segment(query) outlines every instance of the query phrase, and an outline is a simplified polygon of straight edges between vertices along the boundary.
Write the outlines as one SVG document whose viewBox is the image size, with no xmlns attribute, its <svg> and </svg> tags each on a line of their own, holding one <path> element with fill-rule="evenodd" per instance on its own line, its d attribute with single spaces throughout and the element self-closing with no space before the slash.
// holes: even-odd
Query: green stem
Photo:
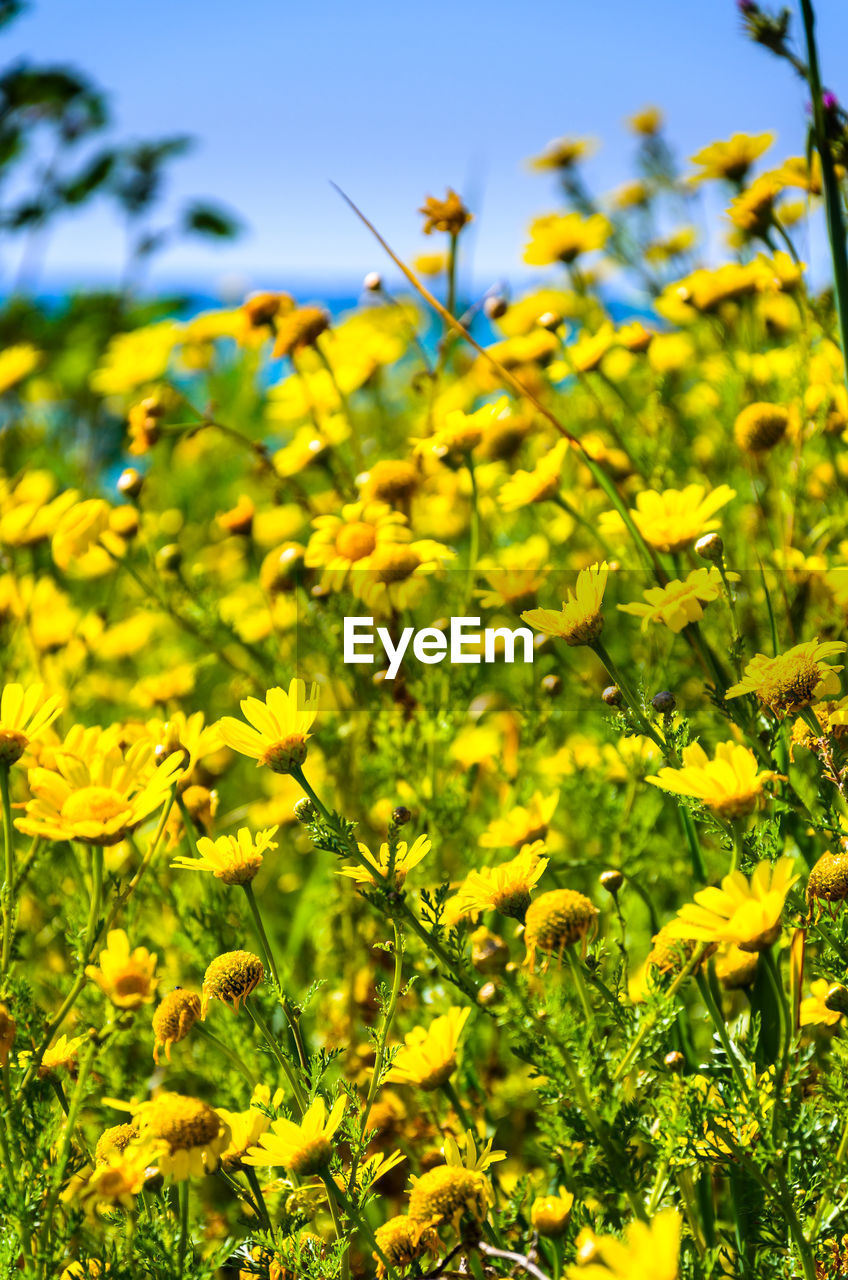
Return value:
<svg viewBox="0 0 848 1280">
<path fill-rule="evenodd" d="M 391 991 L 377 1042 L 374 1067 L 362 1115 L 360 1132 L 362 1136 L 352 1160 L 348 1184 L 348 1195 L 355 1195 L 356 1175 L 365 1147 L 365 1135 L 367 1131 L 368 1121 L 381 1081 L 389 1033 L 398 1004 L 402 982 L 403 946 L 402 935 L 393 921 L 394 945 L 394 973 Z"/>
<path fill-rule="evenodd" d="M 189 1179 L 184 1179 L 179 1185 L 180 1229 L 178 1264 L 178 1273 L 180 1277 L 184 1276 L 189 1233 Z"/>
<path fill-rule="evenodd" d="M 205 1024 L 198 1020 L 194 1025 L 193 1030 L 225 1056 L 253 1088 L 257 1082 L 257 1079 L 237 1053 L 228 1046 L 217 1036 L 208 1029 Z"/>
<path fill-rule="evenodd" d="M 58 1158 L 55 1166 L 50 1193 L 44 1215 L 44 1220 L 39 1242 L 39 1253 L 45 1253 L 52 1230 L 56 1224 L 56 1209 L 67 1164 L 70 1156 L 72 1137 L 75 1130 L 84 1092 L 88 1077 L 98 1045 L 96 1040 L 91 1040 L 80 1062 L 78 1078 L 71 1099 Z"/>
<path fill-rule="evenodd" d="M 567 959 L 573 975 L 576 987 L 587 1023 L 590 1027 L 594 1022 L 594 1013 L 589 998 L 588 993 L 580 965 L 580 960 L 576 953 L 574 945 L 566 947 Z"/>
<path fill-rule="evenodd" d="M 0 976 L 5 977 L 9 969 L 14 918 L 15 878 L 13 831 L 10 795 L 10 765 L 3 763 L 0 767 L 0 796 L 2 800 L 5 859 L 4 864 L 4 881 L 2 891 L 2 906 L 3 928 L 2 957 L 0 964 Z"/>
<path fill-rule="evenodd" d="M 827 226 L 833 265 L 837 314 L 844 362 L 848 359 L 848 254 L 846 250 L 846 236 L 842 213 L 839 187 L 827 132 L 817 49 L 814 32 L 815 18 L 811 0 L 800 0 L 808 56 L 808 81 L 811 94 L 815 140 L 821 163 Z M 846 367 L 846 381 L 848 381 L 848 367 Z"/>
<path fill-rule="evenodd" d="M 251 1005 L 249 1001 L 245 1001 L 244 1006 L 254 1024 L 265 1040 L 272 1053 L 283 1070 L 292 1091 L 295 1103 L 301 1119 L 306 1109 L 306 1100 L 299 1082 L 291 1065 L 281 1050 L 270 1030 L 264 1020 Z"/>
<path fill-rule="evenodd" d="M 283 990 L 278 969 L 264 926 L 256 899 L 250 882 L 245 882 L 242 886 L 252 915 L 264 960 L 273 980 L 276 989 L 279 1002 L 291 1032 L 301 1068 L 308 1073 L 308 1061 L 298 1020 Z"/>
<path fill-rule="evenodd" d="M 723 1016 L 715 1000 L 706 975 L 702 972 L 695 974 L 698 988 L 742 1093 L 748 1096 L 748 1087 L 736 1051 L 731 1042 Z"/>
</svg>

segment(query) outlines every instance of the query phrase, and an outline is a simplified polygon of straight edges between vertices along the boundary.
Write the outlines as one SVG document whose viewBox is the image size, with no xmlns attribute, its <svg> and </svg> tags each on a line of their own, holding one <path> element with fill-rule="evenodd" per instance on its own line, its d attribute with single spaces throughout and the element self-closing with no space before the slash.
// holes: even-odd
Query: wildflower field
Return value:
<svg viewBox="0 0 848 1280">
<path fill-rule="evenodd" d="M 734 134 L 679 162 L 657 108 L 631 117 L 634 172 L 611 194 L 590 191 L 581 165 L 593 141 L 563 137 L 537 156 L 540 209 L 522 245 L 539 283 L 464 296 L 460 266 L 474 210 L 452 189 L 410 212 L 410 241 L 426 232 L 420 257 L 382 240 L 379 214 L 341 193 L 338 218 L 359 218 L 374 234 L 375 265 L 356 308 L 340 317 L 279 291 L 187 317 L 136 292 L 78 295 L 51 307 L 14 295 L 0 310 L 0 1080 L 0 1277 L 81 1280 L 322 1280 L 532 1277 L 536 1280 L 811 1280 L 848 1275 L 848 648 L 847 115 L 820 78 L 811 5 L 771 15 L 747 0 L 738 7 L 751 58 L 778 57 L 811 99 L 807 154 L 785 155 L 772 134 Z M 98 128 L 90 87 L 17 72 L 0 77 L 0 134 L 10 158 L 32 120 Z M 103 188 L 129 208 L 170 147 L 116 154 L 61 182 L 23 229 Z M 228 236 L 225 214 L 194 205 L 184 232 Z M 812 281 L 804 249 L 814 239 L 828 248 L 828 279 Z M 695 231 L 705 190 L 722 210 L 714 227 Z M 623 281 L 642 299 L 626 316 L 610 301 Z M 135 244 L 134 269 L 155 249 L 148 237 Z"/>
</svg>

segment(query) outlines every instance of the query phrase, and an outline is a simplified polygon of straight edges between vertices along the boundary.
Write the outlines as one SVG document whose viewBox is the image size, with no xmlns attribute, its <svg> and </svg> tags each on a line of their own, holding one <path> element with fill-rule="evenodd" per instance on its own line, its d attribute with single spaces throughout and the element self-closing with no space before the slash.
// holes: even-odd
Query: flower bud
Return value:
<svg viewBox="0 0 848 1280">
<path fill-rule="evenodd" d="M 540 327 L 552 333 L 556 331 L 563 324 L 563 317 L 552 311 L 548 311 L 539 316 L 537 323 Z"/>
<path fill-rule="evenodd" d="M 602 887 L 613 896 L 616 897 L 624 882 L 624 878 L 620 870 L 616 869 L 608 869 L 601 873 L 599 880 Z"/>
<path fill-rule="evenodd" d="M 842 984 L 834 984 L 829 987 L 824 999 L 824 1004 L 827 1009 L 834 1012 L 838 1012 L 843 1014 L 848 1013 L 848 989 Z"/>
<path fill-rule="evenodd" d="M 619 688 L 615 685 L 610 685 L 604 689 L 601 695 L 602 701 L 607 705 L 611 707 L 620 707 L 622 704 L 622 696 Z"/>
<path fill-rule="evenodd" d="M 713 532 L 705 535 L 695 542 L 694 548 L 697 554 L 702 558 L 717 564 L 722 561 L 724 554 L 724 543 L 719 534 Z"/>
<path fill-rule="evenodd" d="M 496 320 L 504 316 L 508 308 L 508 304 L 505 298 L 497 295 L 493 295 L 486 298 L 483 305 L 484 314 L 488 320 Z"/>
<path fill-rule="evenodd" d="M 165 544 L 156 554 L 155 561 L 157 569 L 162 573 L 176 573 L 182 564 L 182 549 L 176 544 Z"/>
<path fill-rule="evenodd" d="M 396 827 L 400 827 L 407 824 L 411 819 L 412 815 L 410 810 L 406 806 L 400 805 L 395 808 L 392 813 L 392 824 Z"/>
<path fill-rule="evenodd" d="M 667 1069 L 675 1073 L 681 1073 L 685 1066 L 685 1058 L 681 1052 L 674 1050 L 665 1055 L 664 1060 L 664 1064 Z"/>
<path fill-rule="evenodd" d="M 138 497 L 143 487 L 144 481 L 144 477 L 134 468 L 130 467 L 123 471 L 118 479 L 116 486 L 119 492 L 124 496 L 130 498 L 134 498 Z"/>
<path fill-rule="evenodd" d="M 651 704 L 655 711 L 664 715 L 670 715 L 676 708 L 676 701 L 674 695 L 668 691 L 660 691 L 651 699 Z"/>
<path fill-rule="evenodd" d="M 381 274 L 375 270 L 366 274 L 363 281 L 363 287 L 366 291 L 373 292 L 381 292 L 383 285 Z"/>
<path fill-rule="evenodd" d="M 543 692 L 549 696 L 555 696 L 561 691 L 562 685 L 562 679 L 557 675 L 552 673 L 543 677 L 541 681 L 541 688 Z"/>
<path fill-rule="evenodd" d="M 312 801 L 307 797 L 304 796 L 295 803 L 294 810 L 294 814 L 297 821 L 302 825 L 307 826 L 317 822 L 320 816 Z"/>
</svg>

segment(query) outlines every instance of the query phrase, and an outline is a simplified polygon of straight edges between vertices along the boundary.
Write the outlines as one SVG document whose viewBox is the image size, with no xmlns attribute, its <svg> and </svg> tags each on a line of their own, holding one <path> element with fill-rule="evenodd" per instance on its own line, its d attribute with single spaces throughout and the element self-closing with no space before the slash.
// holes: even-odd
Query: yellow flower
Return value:
<svg viewBox="0 0 848 1280">
<path fill-rule="evenodd" d="M 645 541 L 660 551 L 673 553 L 681 551 L 705 533 L 716 529 L 720 523 L 712 518 L 715 513 L 735 496 L 735 491 L 725 485 L 720 485 L 708 495 L 703 485 L 692 484 L 681 490 L 670 489 L 659 493 L 647 489 L 637 495 L 635 509 L 631 509 L 630 514 Z M 601 516 L 601 528 L 614 533 L 624 528 L 618 512 L 608 512 Z"/>
<path fill-rule="evenodd" d="M 789 413 L 783 406 L 769 403 L 758 402 L 747 405 L 737 416 L 734 427 L 734 435 L 737 445 L 746 452 L 757 454 L 766 452 L 775 446 L 785 435 L 789 422 Z"/>
<path fill-rule="evenodd" d="M 230 1139 L 229 1128 L 219 1113 L 202 1100 L 169 1092 L 164 1092 L 132 1108 L 141 1139 L 158 1145 L 157 1166 L 163 1177 L 171 1176 L 176 1181 L 183 1181 L 191 1177 L 199 1177 L 216 1169 L 221 1154 L 226 1148 Z"/>
<path fill-rule="evenodd" d="M 242 1162 L 255 1166 L 281 1166 L 301 1177 L 310 1176 L 326 1168 L 332 1155 L 332 1139 L 342 1121 L 346 1105 L 346 1095 L 337 1099 L 328 1117 L 323 1098 L 317 1097 L 306 1111 L 299 1125 L 283 1117 L 273 1121 L 268 1130 L 260 1136 L 258 1144 L 250 1149 Z"/>
<path fill-rule="evenodd" d="M 758 771 L 758 762 L 754 753 L 746 747 L 731 740 L 717 745 L 715 756 L 711 761 L 699 743 L 693 743 L 682 750 L 682 768 L 662 768 L 656 776 L 649 777 L 645 780 L 673 794 L 696 799 L 723 818 L 732 819 L 748 815 L 765 801 L 764 784 L 775 779 L 776 775 L 770 771 Z"/>
<path fill-rule="evenodd" d="M 87 976 L 94 981 L 117 1008 L 133 1010 L 153 1000 L 158 981 L 153 975 L 158 957 L 142 946 L 131 950 L 126 932 L 122 929 L 114 929 L 107 934 L 107 946 L 100 953 L 98 966 L 88 965 L 85 971 Z"/>
<path fill-rule="evenodd" d="M 578 1238 L 578 1261 L 584 1256 L 590 1260 L 586 1264 L 569 1267 L 565 1280 L 678 1280 L 682 1217 L 676 1210 L 668 1209 L 657 1215 L 650 1223 L 634 1222 L 627 1227 L 623 1240 L 610 1236 L 597 1236 L 587 1228 Z"/>
<path fill-rule="evenodd" d="M 627 122 L 628 127 L 636 134 L 643 137 L 652 137 L 660 131 L 664 122 L 663 112 L 655 106 L 648 106 L 628 117 Z"/>
<path fill-rule="evenodd" d="M 119 842 L 166 802 L 181 764 L 180 754 L 169 755 L 157 768 L 152 768 L 153 752 L 148 743 L 137 742 L 124 753 L 118 747 L 104 746 L 95 750 L 87 761 L 69 752 L 57 752 L 52 769 L 39 767 L 29 770 L 28 779 L 33 798 L 27 803 L 25 816 L 18 819 L 16 825 L 22 832 L 54 841 L 75 840 L 90 844 L 111 845 Z"/>
<path fill-rule="evenodd" d="M 137 1207 L 137 1196 L 144 1188 L 146 1181 L 157 1173 L 156 1165 L 161 1144 L 143 1144 L 131 1144 L 122 1150 L 114 1149 L 81 1182 L 77 1181 L 71 1184 L 75 1198 L 91 1217 L 99 1209 L 113 1209 L 119 1206 L 132 1211 Z"/>
<path fill-rule="evenodd" d="M 425 216 L 424 234 L 430 235 L 434 230 L 445 232 L 455 236 L 473 219 L 473 215 L 465 207 L 460 196 L 449 187 L 444 199 L 428 196 L 419 211 Z"/>
<path fill-rule="evenodd" d="M 531 1225 L 541 1235 L 547 1237 L 558 1237 L 564 1234 L 570 1219 L 574 1196 L 561 1186 L 558 1194 L 535 1198 L 531 1206 Z"/>
<path fill-rule="evenodd" d="M 322 307 L 307 306 L 296 308 L 278 317 L 276 324 L 276 337 L 272 355 L 276 359 L 286 356 L 293 356 L 316 344 L 319 337 L 330 327 L 330 317 Z"/>
<path fill-rule="evenodd" d="M 713 143 L 692 156 L 692 163 L 698 165 L 701 171 L 691 181 L 700 182 L 709 179 L 722 179 L 736 183 L 742 183 L 753 163 L 771 146 L 775 136 L 767 131 L 758 135 L 734 134 L 730 139 Z"/>
<path fill-rule="evenodd" d="M 410 846 L 402 840 L 397 844 L 393 866 L 388 842 L 381 844 L 377 859 L 363 843 L 358 844 L 359 851 L 371 866 L 385 878 L 389 875 L 389 870 L 393 869 L 393 883 L 396 888 L 401 888 L 409 871 L 420 863 L 430 853 L 431 843 L 429 836 L 421 835 Z M 359 884 L 373 885 L 377 882 L 364 866 L 344 867 L 338 874 L 351 878 Z"/>
<path fill-rule="evenodd" d="M 563 170 L 570 169 L 580 160 L 585 158 L 597 149 L 596 139 L 563 137 L 551 141 L 540 154 L 529 161 L 530 168 L 538 171 Z"/>
<path fill-rule="evenodd" d="M 819 1025 L 830 1027 L 837 1025 L 841 1021 L 844 1010 L 828 1005 L 828 997 L 832 984 L 826 979 L 818 979 L 811 983 L 811 995 L 803 1000 L 800 1005 L 800 1026 Z"/>
<path fill-rule="evenodd" d="M 45 697 L 43 684 L 35 684 L 25 689 L 23 685 L 14 683 L 4 686 L 0 700 L 0 767 L 9 766 L 18 760 L 31 742 L 36 741 L 59 715 L 61 710 L 61 701 L 57 696 Z"/>
<path fill-rule="evenodd" d="M 548 864 L 548 859 L 542 856 L 546 847 L 542 841 L 535 841 L 531 844 L 524 844 L 517 856 L 506 863 L 493 867 L 484 867 L 470 872 L 457 894 L 458 904 L 464 914 L 475 914 L 492 909 L 523 922 L 530 900 L 530 891 L 542 876 Z"/>
<path fill-rule="evenodd" d="M 380 459 L 372 465 L 367 473 L 359 478 L 362 496 L 367 501 L 375 501 L 395 506 L 408 503 L 421 484 L 421 476 L 415 463 L 407 460 L 391 459 Z"/>
<path fill-rule="evenodd" d="M 175 868 L 210 872 L 227 885 L 242 885 L 252 880 L 261 866 L 264 852 L 278 848 L 277 842 L 272 839 L 278 828 L 274 826 L 252 835 L 248 828 L 240 828 L 237 835 L 225 835 L 213 840 L 207 837 L 199 837 L 196 842 L 199 858 L 179 856 L 170 864 Z"/>
<path fill-rule="evenodd" d="M 480 837 L 479 844 L 487 848 L 518 847 L 524 844 L 546 839 L 550 822 L 559 800 L 559 790 L 547 796 L 538 791 L 533 794 L 527 806 L 515 806 L 502 818 L 495 818 Z"/>
<path fill-rule="evenodd" d="M 62 516 L 53 535 L 51 546 L 54 562 L 64 572 L 79 577 L 97 577 L 111 570 L 124 549 L 121 540 L 112 533 L 110 524 L 111 508 L 103 499 L 92 499 L 77 503 Z"/>
<path fill-rule="evenodd" d="M 367 560 L 357 566 L 351 576 L 351 586 L 354 592 L 370 610 L 376 613 L 386 613 L 412 607 L 425 589 L 425 577 L 439 569 L 445 561 L 454 557 L 455 553 L 442 543 L 429 539 L 405 540 L 380 541 Z"/>
<path fill-rule="evenodd" d="M 34 370 L 39 363 L 40 355 L 37 349 L 30 344 L 22 343 L 5 348 L 0 354 L 0 395 L 4 394 Z"/>
<path fill-rule="evenodd" d="M 774 205 L 781 192 L 781 184 L 769 175 L 762 175 L 732 200 L 728 208 L 728 217 L 738 230 L 732 237 L 733 242 L 745 243 L 750 237 L 765 237 L 774 221 Z"/>
<path fill-rule="evenodd" d="M 534 219 L 530 226 L 530 241 L 524 251 L 524 262 L 533 265 L 548 265 L 558 262 L 570 264 L 580 255 L 603 247 L 612 231 L 611 223 L 602 215 L 596 213 L 585 217 L 576 211 L 568 214 L 550 214 Z"/>
<path fill-rule="evenodd" d="M 422 1222 L 417 1222 L 404 1213 L 391 1218 L 375 1230 L 375 1239 L 381 1253 L 392 1268 L 402 1271 L 429 1251 L 435 1252 L 438 1247 L 438 1238 L 433 1228 Z M 386 1274 L 386 1267 L 379 1254 L 375 1253 L 373 1257 L 377 1263 L 377 1276 L 383 1278 Z"/>
<path fill-rule="evenodd" d="M 529 967 L 533 968 L 537 949 L 548 956 L 561 957 L 566 947 L 583 940 L 594 925 L 599 913 L 596 907 L 585 895 L 571 889 L 557 889 L 542 894 L 531 904 L 526 913 L 524 937 L 527 949 L 526 962 Z"/>
<path fill-rule="evenodd" d="M 45 1077 L 49 1072 L 62 1068 L 72 1073 L 76 1066 L 76 1059 L 81 1047 L 89 1038 L 84 1034 L 69 1039 L 64 1033 L 47 1049 L 43 1056 L 38 1069 L 38 1077 Z"/>
<path fill-rule="evenodd" d="M 308 568 L 320 568 L 324 570 L 321 579 L 321 587 L 340 592 L 352 571 L 370 567 L 372 554 L 383 543 L 403 542 L 408 536 L 405 516 L 382 501 L 364 501 L 343 506 L 340 515 L 327 514 L 316 517 L 313 522 L 314 531 L 307 546 L 304 562 Z"/>
<path fill-rule="evenodd" d="M 781 857 L 773 866 L 766 862 L 759 863 L 749 881 L 740 871 L 734 871 L 722 879 L 721 888 L 709 887 L 694 894 L 694 903 L 683 905 L 676 919 L 666 926 L 669 936 L 700 941 L 733 943 L 744 951 L 760 951 L 770 946 L 780 934 L 780 918 L 786 896 L 799 877 L 792 873 L 793 858 Z"/>
<path fill-rule="evenodd" d="M 492 1196 L 491 1184 L 481 1172 L 458 1166 L 445 1164 L 429 1170 L 420 1177 L 413 1177 L 409 1203 L 409 1216 L 413 1221 L 435 1226 L 446 1221 L 458 1229 L 462 1218 L 467 1214 L 480 1223 L 485 1219 Z"/>
<path fill-rule="evenodd" d="M 580 571 L 574 592 L 569 589 L 561 610 L 537 609 L 522 613 L 521 620 L 545 634 L 563 639 L 571 646 L 591 644 L 600 637 L 604 621 L 601 610 L 609 568 L 604 562 Z"/>
<path fill-rule="evenodd" d="M 473 1171 L 482 1172 L 486 1170 L 493 1164 L 506 1159 L 507 1153 L 502 1150 L 493 1150 L 493 1139 L 489 1138 L 478 1154 L 474 1133 L 470 1130 L 466 1130 L 462 1147 L 457 1142 L 453 1135 L 448 1134 L 445 1140 L 443 1151 L 447 1165 L 457 1167 L 462 1167 Z"/>
<path fill-rule="evenodd" d="M 716 600 L 721 592 L 722 583 L 718 568 L 712 566 L 699 568 L 690 572 L 684 581 L 676 580 L 669 582 L 666 586 L 649 588 L 643 592 L 644 603 L 635 602 L 617 605 L 620 611 L 642 618 L 642 630 L 646 630 L 649 623 L 664 623 L 673 633 L 680 633 L 688 624 L 700 621 L 703 616 L 702 604 Z"/>
<path fill-rule="evenodd" d="M 210 1000 L 217 999 L 231 1007 L 234 1014 L 264 978 L 264 968 L 260 959 L 252 953 L 242 950 L 236 950 L 219 955 L 208 966 L 204 977 L 200 1010 L 201 1020 L 205 1020 Z"/>
<path fill-rule="evenodd" d="M 173 349 L 179 340 L 181 329 L 175 321 L 166 320 L 142 328 L 119 334 L 111 339 L 102 364 L 91 376 L 90 382 L 93 390 L 101 396 L 109 396 L 131 391 L 142 385 L 162 378 L 168 367 Z"/>
<path fill-rule="evenodd" d="M 451 410 L 445 416 L 443 424 L 431 435 L 414 440 L 417 454 L 424 456 L 428 454 L 454 463 L 463 461 L 485 438 L 488 433 L 496 430 L 498 423 L 509 421 L 512 415 L 508 398 L 502 397 L 495 402 L 485 405 L 470 414 L 460 410 Z"/>
<path fill-rule="evenodd" d="M 264 702 L 252 696 L 240 702 L 242 712 L 249 725 L 229 716 L 222 718 L 218 723 L 222 739 L 227 746 L 240 753 L 256 760 L 258 765 L 267 765 L 273 772 L 288 773 L 306 760 L 309 731 L 317 714 L 319 693 L 317 684 L 312 684 L 307 697 L 304 681 L 292 679 L 288 692 L 278 687 L 267 690 Z"/>
<path fill-rule="evenodd" d="M 254 1088 L 249 1107 L 243 1111 L 236 1112 L 218 1107 L 218 1112 L 230 1131 L 230 1138 L 227 1146 L 220 1154 L 221 1164 L 227 1165 L 241 1160 L 250 1147 L 255 1146 L 262 1134 L 269 1128 L 271 1121 L 266 1109 L 270 1107 L 278 1108 L 283 1101 L 283 1090 L 277 1089 L 272 1097 L 270 1086 L 266 1084 L 259 1084 Z"/>
<path fill-rule="evenodd" d="M 456 1069 L 458 1042 L 471 1010 L 452 1007 L 447 1014 L 435 1019 L 428 1029 L 417 1027 L 405 1036 L 404 1046 L 399 1050 L 386 1077 L 388 1081 L 418 1086 L 427 1091 L 437 1089 L 446 1083 Z"/>
<path fill-rule="evenodd" d="M 531 503 L 549 500 L 558 494 L 560 486 L 560 475 L 568 447 L 568 441 L 561 440 L 541 457 L 532 471 L 518 470 L 505 481 L 498 494 L 498 500 L 502 508 L 507 512 L 520 510 Z"/>
<path fill-rule="evenodd" d="M 763 654 L 756 654 L 747 664 L 741 681 L 727 690 L 726 698 L 732 698 L 751 693 L 755 694 L 761 704 L 777 715 L 795 712 L 822 699 L 831 698 L 840 692 L 840 682 L 837 674 L 843 667 L 829 665 L 825 660 L 842 654 L 848 647 L 845 642 L 812 640 L 796 645 L 784 653 L 771 658 Z"/>
<path fill-rule="evenodd" d="M 201 1009 L 200 997 L 196 993 L 178 988 L 166 995 L 159 1005 L 153 1016 L 152 1023 L 155 1039 L 153 1054 L 154 1060 L 158 1066 L 160 1046 L 164 1047 L 166 1059 L 170 1062 L 171 1046 L 185 1038 L 200 1015 Z"/>
</svg>

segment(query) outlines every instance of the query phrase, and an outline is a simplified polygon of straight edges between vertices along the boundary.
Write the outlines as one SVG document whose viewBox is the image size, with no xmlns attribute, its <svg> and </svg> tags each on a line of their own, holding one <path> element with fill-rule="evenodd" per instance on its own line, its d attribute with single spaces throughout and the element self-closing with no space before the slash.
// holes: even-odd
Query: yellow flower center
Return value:
<svg viewBox="0 0 848 1280">
<path fill-rule="evenodd" d="M 146 996 L 150 989 L 150 977 L 148 973 L 140 969 L 130 968 L 117 976 L 112 985 L 113 994 L 120 999 L 135 995 Z"/>
<path fill-rule="evenodd" d="M 290 1168 L 293 1173 L 300 1176 L 310 1176 L 326 1166 L 332 1154 L 332 1147 L 330 1142 L 325 1136 L 321 1135 L 301 1146 L 290 1158 Z"/>
<path fill-rule="evenodd" d="M 171 1152 L 205 1146 L 217 1139 L 221 1128 L 220 1118 L 214 1110 L 201 1100 L 172 1094 L 164 1094 L 153 1100 L 143 1118 L 143 1127 L 153 1136 L 167 1142 Z"/>
<path fill-rule="evenodd" d="M 403 544 L 383 544 L 375 549 L 372 561 L 372 566 L 379 582 L 388 584 L 401 581 L 411 576 L 421 563 L 420 557 L 410 546 Z"/>
<path fill-rule="evenodd" d="M 809 705 L 814 699 L 816 689 L 822 679 L 822 670 L 818 662 L 805 655 L 800 655 L 791 662 L 781 662 L 780 673 L 771 682 L 763 684 L 758 691 L 759 700 L 776 711 L 788 711 Z"/>
<path fill-rule="evenodd" d="M 75 792 L 66 800 L 61 810 L 62 816 L 72 823 L 83 822 L 94 822 L 105 824 L 128 811 L 127 799 L 111 788 L 92 785 Z"/>
<path fill-rule="evenodd" d="M 483 1180 L 479 1174 L 463 1167 L 444 1165 L 430 1170 L 417 1180 L 410 1195 L 409 1206 L 409 1217 L 415 1222 L 429 1222 L 434 1219 L 453 1219 L 467 1210 L 479 1218 L 483 1212 Z"/>
<path fill-rule="evenodd" d="M 373 525 L 363 522 L 356 522 L 344 526 L 337 535 L 335 546 L 336 552 L 344 558 L 350 561 L 356 561 L 368 555 L 373 551 L 376 544 L 376 531 Z"/>
<path fill-rule="evenodd" d="M 550 891 L 542 895 L 533 902 L 527 911 L 525 929 L 525 938 L 530 958 L 537 949 L 549 954 L 561 954 L 566 946 L 576 943 L 585 936 L 598 913 L 593 903 L 577 891 L 564 889 Z"/>
</svg>

